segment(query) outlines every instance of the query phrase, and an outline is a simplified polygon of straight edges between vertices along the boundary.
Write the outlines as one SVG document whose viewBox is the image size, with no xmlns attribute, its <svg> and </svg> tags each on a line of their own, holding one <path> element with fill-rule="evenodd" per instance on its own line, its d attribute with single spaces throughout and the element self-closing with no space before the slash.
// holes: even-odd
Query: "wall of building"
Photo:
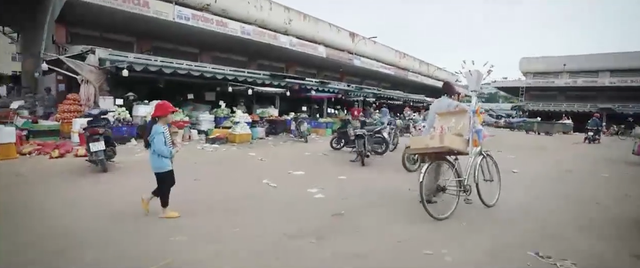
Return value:
<svg viewBox="0 0 640 268">
<path fill-rule="evenodd" d="M 526 57 L 521 59 L 519 63 L 521 73 L 538 73 L 561 72 L 578 72 L 608 70 L 611 71 L 618 70 L 640 69 L 640 51 L 634 52 L 624 52 L 578 55 L 556 56 L 532 57 Z"/>
<path fill-rule="evenodd" d="M 20 61 L 21 57 L 17 53 L 16 44 L 10 44 L 11 40 L 3 35 L 0 35 L 0 73 L 5 74 L 9 74 L 16 73 L 21 71 L 21 63 Z"/>
<path fill-rule="evenodd" d="M 611 91 L 603 90 L 602 92 L 574 89 L 570 91 L 565 90 L 561 91 L 545 89 L 528 89 L 525 94 L 525 102 L 539 102 L 562 103 L 581 103 L 604 104 L 623 104 L 627 103 L 632 104 L 636 104 L 640 102 L 640 91 Z"/>
<path fill-rule="evenodd" d="M 290 35 L 308 41 L 328 46 L 336 49 L 353 53 L 390 65 L 442 81 L 446 80 L 451 81 L 456 80 L 456 75 L 429 63 L 375 41 L 335 25 L 270 0 L 177 0 L 176 2 L 198 10 L 206 10 L 216 15 L 258 26 L 283 34 Z M 168 0 L 164 2 L 173 2 Z"/>
</svg>

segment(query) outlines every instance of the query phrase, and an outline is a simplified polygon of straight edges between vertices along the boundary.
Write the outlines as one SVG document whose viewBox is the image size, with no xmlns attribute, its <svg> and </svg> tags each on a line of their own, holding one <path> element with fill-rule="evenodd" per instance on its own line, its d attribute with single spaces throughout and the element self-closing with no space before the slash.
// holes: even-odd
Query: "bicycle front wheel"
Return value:
<svg viewBox="0 0 640 268">
<path fill-rule="evenodd" d="M 453 163 L 447 159 L 436 160 L 425 165 L 422 170 L 420 176 L 420 194 L 422 206 L 429 216 L 436 220 L 441 221 L 450 217 L 457 207 L 463 190 L 464 189 L 461 176 Z M 447 205 L 446 197 L 451 197 L 452 204 Z M 439 209 L 441 207 L 444 209 Z"/>
<path fill-rule="evenodd" d="M 482 153 L 476 163 L 474 174 L 474 179 L 478 196 L 483 205 L 489 208 L 495 206 L 499 199 L 501 192 L 501 175 L 499 167 L 493 156 L 487 153 Z M 481 190 L 481 185 L 493 186 L 495 193 L 491 194 L 489 190 Z"/>
</svg>

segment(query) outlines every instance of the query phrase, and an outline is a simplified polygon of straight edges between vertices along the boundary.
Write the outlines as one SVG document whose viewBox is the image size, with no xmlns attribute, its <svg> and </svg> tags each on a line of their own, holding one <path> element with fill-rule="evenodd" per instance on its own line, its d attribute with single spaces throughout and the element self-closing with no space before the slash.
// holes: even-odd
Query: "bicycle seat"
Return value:
<svg viewBox="0 0 640 268">
<path fill-rule="evenodd" d="M 356 129 L 355 131 L 354 129 L 354 134 L 360 134 L 362 135 L 367 134 L 368 131 L 361 129 Z"/>
</svg>

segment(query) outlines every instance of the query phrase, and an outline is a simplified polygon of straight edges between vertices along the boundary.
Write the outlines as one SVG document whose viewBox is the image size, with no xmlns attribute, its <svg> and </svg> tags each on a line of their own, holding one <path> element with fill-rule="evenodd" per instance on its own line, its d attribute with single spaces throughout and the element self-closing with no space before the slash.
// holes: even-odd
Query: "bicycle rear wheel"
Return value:
<svg viewBox="0 0 640 268">
<path fill-rule="evenodd" d="M 420 196 L 422 206 L 429 216 L 436 220 L 441 221 L 450 217 L 457 207 L 463 190 L 461 176 L 453 163 L 448 159 L 443 159 L 430 162 L 422 169 L 420 176 Z M 453 203 L 450 208 L 443 213 L 438 213 L 435 206 L 444 204 L 444 200 L 435 200 L 441 197 L 447 196 L 453 196 Z"/>
<path fill-rule="evenodd" d="M 501 192 L 501 175 L 499 167 L 494 157 L 487 153 L 485 153 L 480 155 L 475 167 L 474 175 L 474 179 L 478 196 L 483 205 L 489 208 L 495 206 L 499 199 Z M 491 185 L 497 187 L 497 191 L 494 195 L 490 195 L 487 190 L 487 192 L 483 192 L 480 188 L 480 183 Z"/>
<path fill-rule="evenodd" d="M 618 138 L 621 140 L 627 140 L 625 139 L 629 138 L 629 136 L 627 132 L 628 131 L 622 130 L 618 132 Z"/>
</svg>

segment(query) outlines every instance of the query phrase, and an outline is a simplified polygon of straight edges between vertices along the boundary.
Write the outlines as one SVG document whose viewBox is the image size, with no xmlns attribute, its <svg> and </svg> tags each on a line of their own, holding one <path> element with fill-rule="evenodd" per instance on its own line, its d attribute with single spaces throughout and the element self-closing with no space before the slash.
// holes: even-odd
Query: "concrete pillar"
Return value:
<svg viewBox="0 0 640 268">
<path fill-rule="evenodd" d="M 56 53 L 56 47 L 53 43 L 55 28 L 55 20 L 66 0 L 41 0 L 33 2 L 22 2 L 26 5 L 24 8 L 25 12 L 21 15 L 20 20 L 17 24 L 20 34 L 20 52 L 22 55 L 22 91 L 23 95 L 41 93 L 44 87 L 55 87 L 55 74 L 47 77 L 36 76 L 36 73 L 41 74 L 42 52 Z M 35 103 L 28 103 L 29 106 L 35 106 Z"/>
<path fill-rule="evenodd" d="M 295 74 L 295 73 L 297 66 L 296 64 L 288 63 L 287 65 L 286 63 L 285 69 L 287 74 Z"/>
</svg>

